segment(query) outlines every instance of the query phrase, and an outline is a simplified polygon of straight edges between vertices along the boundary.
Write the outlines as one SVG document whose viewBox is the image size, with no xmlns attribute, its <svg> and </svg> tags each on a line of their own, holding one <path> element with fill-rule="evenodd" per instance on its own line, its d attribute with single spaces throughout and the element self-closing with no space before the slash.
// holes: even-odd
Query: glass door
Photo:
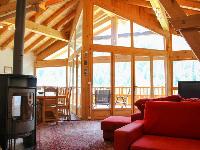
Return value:
<svg viewBox="0 0 200 150">
<path fill-rule="evenodd" d="M 93 52 L 93 72 L 92 91 L 92 100 L 91 104 L 92 108 L 92 118 L 97 119 L 101 119 L 111 115 L 111 53 L 105 52 Z"/>
<path fill-rule="evenodd" d="M 114 95 L 115 93 L 114 100 L 114 109 L 113 114 L 116 115 L 130 115 L 132 112 L 132 106 L 131 85 L 132 80 L 131 61 L 131 55 L 121 55 L 117 54 L 113 56 L 115 61 L 114 66 Z"/>
</svg>

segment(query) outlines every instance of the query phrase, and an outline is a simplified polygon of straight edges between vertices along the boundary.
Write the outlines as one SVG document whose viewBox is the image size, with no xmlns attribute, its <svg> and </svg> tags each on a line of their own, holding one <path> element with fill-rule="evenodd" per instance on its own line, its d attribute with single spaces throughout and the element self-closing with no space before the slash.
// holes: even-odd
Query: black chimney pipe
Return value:
<svg viewBox="0 0 200 150">
<path fill-rule="evenodd" d="M 13 64 L 13 74 L 23 74 L 23 60 L 24 46 L 24 42 L 25 24 L 26 6 L 26 0 L 17 0 L 16 11 L 15 27 L 14 44 Z"/>
</svg>

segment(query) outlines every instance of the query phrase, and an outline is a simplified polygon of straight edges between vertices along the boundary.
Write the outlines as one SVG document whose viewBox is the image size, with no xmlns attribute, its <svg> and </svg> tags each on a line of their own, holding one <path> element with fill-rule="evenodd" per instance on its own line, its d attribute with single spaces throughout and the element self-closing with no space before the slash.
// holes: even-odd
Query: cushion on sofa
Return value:
<svg viewBox="0 0 200 150">
<path fill-rule="evenodd" d="M 145 135 L 136 141 L 131 145 L 131 150 L 199 150 L 200 148 L 200 140 L 189 139 L 179 138 L 168 137 L 160 136 Z"/>
<path fill-rule="evenodd" d="M 188 102 L 181 103 L 179 102 L 147 102 L 145 107 L 144 126 L 144 130 L 145 134 L 169 136 L 173 137 L 188 138 L 195 138 L 200 139 L 200 103 Z"/>
<path fill-rule="evenodd" d="M 101 122 L 101 129 L 104 130 L 112 130 L 112 131 L 121 127 L 130 123 L 131 123 L 131 117 L 119 116 L 111 116 L 105 119 Z"/>
<path fill-rule="evenodd" d="M 184 99 L 179 95 L 172 95 L 170 96 L 158 98 L 147 98 L 141 99 L 137 101 L 136 101 L 134 105 L 140 110 L 142 114 L 144 113 L 145 103 L 151 101 L 167 101 L 176 102 L 180 102 Z"/>
</svg>

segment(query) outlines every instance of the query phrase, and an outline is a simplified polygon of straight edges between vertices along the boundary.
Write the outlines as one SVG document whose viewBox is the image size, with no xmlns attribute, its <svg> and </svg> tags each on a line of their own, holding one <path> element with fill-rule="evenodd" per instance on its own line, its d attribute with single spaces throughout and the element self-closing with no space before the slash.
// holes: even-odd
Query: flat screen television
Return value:
<svg viewBox="0 0 200 150">
<path fill-rule="evenodd" d="M 200 98 L 200 81 L 179 81 L 178 84 L 178 93 L 181 97 L 188 98 Z"/>
</svg>

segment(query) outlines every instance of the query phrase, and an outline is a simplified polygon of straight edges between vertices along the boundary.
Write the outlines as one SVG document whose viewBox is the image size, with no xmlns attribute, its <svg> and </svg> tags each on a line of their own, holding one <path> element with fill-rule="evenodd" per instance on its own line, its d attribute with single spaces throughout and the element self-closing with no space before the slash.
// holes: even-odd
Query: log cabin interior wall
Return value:
<svg viewBox="0 0 200 150">
<path fill-rule="evenodd" d="M 177 2 L 151 0 L 149 1 L 137 0 L 58 0 L 28 0 L 27 6 L 25 42 L 25 53 L 33 53 L 36 58 L 35 65 L 35 75 L 37 68 L 56 67 L 60 67 L 64 66 L 66 71 L 66 86 L 73 87 L 71 103 L 71 111 L 81 118 L 86 119 L 101 119 L 111 115 L 129 115 L 135 111 L 134 107 L 134 103 L 138 98 L 147 97 L 158 97 L 177 93 L 177 85 L 176 81 L 179 76 L 177 73 L 180 65 L 185 66 L 189 63 L 193 63 L 193 73 L 198 72 L 199 45 L 199 24 L 200 2 L 196 0 L 191 1 L 185 0 L 177 0 Z M 16 0 L 5 0 L 0 3 L 0 47 L 2 51 L 8 48 L 13 49 L 15 5 Z M 110 99 L 109 103 L 102 105 L 96 103 L 97 98 L 95 92 L 102 91 L 110 93 Z M 138 74 L 144 75 L 140 68 L 142 64 L 148 75 L 144 80 L 145 84 L 141 87 L 139 82 Z M 108 83 L 102 84 L 95 82 L 102 78 L 97 78 L 97 74 L 105 78 Z M 162 76 L 159 86 L 155 80 L 155 76 Z M 155 69 L 161 67 L 161 74 L 157 75 Z M 120 76 L 128 80 L 123 80 L 124 84 L 118 82 Z M 187 35 L 189 30 L 192 30 L 194 37 Z M 118 69 L 123 65 L 126 66 L 125 71 Z M 120 98 L 128 99 L 126 105 Z M 185 21 L 186 25 L 181 24 L 180 20 Z M 181 35 L 181 32 L 188 42 L 188 44 Z M 178 8 L 176 12 L 173 12 L 173 8 Z M 120 71 L 124 71 L 124 75 L 120 75 Z M 198 77 L 193 80 L 199 80 Z M 186 16 L 196 15 L 191 17 Z"/>
</svg>

